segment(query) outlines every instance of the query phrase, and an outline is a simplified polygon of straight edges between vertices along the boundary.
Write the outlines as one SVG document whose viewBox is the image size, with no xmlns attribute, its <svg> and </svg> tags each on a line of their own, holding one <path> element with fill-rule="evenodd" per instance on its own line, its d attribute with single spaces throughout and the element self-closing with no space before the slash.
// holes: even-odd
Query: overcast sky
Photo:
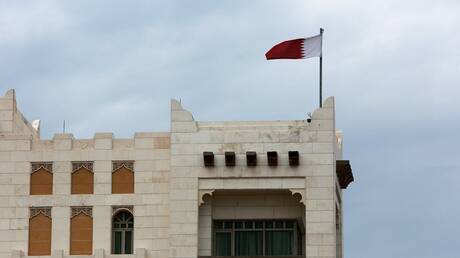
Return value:
<svg viewBox="0 0 460 258">
<path fill-rule="evenodd" d="M 350 159 L 356 180 L 345 192 L 345 252 L 347 258 L 429 257 L 444 258 L 459 257 L 460 215 L 460 156 L 459 152 L 460 130 L 460 64 L 460 1 L 403 1 L 399 0 L 347 1 L 48 1 L 0 1 L 0 83 L 1 95 L 9 88 L 15 88 L 19 107 L 29 120 L 42 119 L 42 138 L 50 138 L 62 129 L 62 120 L 66 120 L 68 131 L 78 138 L 92 138 L 95 132 L 114 132 L 116 137 L 131 137 L 138 131 L 167 131 L 169 127 L 169 102 L 171 98 L 180 98 L 184 106 L 192 112 L 196 120 L 246 120 L 303 119 L 318 106 L 318 59 L 266 61 L 263 56 L 269 48 L 282 40 L 315 35 L 324 26 L 323 54 L 324 96 L 336 96 L 337 128 L 344 131 L 344 158 Z"/>
</svg>

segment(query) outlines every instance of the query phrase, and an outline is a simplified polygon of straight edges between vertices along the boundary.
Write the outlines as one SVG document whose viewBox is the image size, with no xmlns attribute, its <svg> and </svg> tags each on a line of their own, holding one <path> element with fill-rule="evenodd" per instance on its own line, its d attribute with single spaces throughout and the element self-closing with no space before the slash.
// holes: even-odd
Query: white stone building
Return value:
<svg viewBox="0 0 460 258">
<path fill-rule="evenodd" d="M 171 100 L 171 128 L 169 132 L 137 132 L 132 139 L 115 139 L 112 133 L 96 133 L 92 139 L 75 139 L 72 134 L 55 134 L 52 140 L 40 139 L 39 122 L 27 122 L 17 107 L 14 90 L 10 90 L 0 100 L 0 258 L 42 256 L 57 258 L 67 257 L 124 258 L 186 258 L 220 256 L 325 257 L 342 257 L 342 191 L 353 179 L 349 162 L 342 159 L 342 134 L 335 129 L 334 98 L 328 98 L 321 108 L 315 110 L 309 120 L 282 121 L 220 122 L 199 122 L 176 100 Z"/>
</svg>

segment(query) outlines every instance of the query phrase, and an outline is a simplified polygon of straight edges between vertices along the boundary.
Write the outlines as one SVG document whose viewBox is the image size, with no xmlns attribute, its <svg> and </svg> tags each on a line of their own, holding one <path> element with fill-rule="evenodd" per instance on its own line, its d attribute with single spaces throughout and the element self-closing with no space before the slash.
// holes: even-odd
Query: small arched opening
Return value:
<svg viewBox="0 0 460 258">
<path fill-rule="evenodd" d="M 128 210 L 122 209 L 114 214 L 112 220 L 112 254 L 133 254 L 133 238 L 134 218 L 132 213 Z"/>
</svg>

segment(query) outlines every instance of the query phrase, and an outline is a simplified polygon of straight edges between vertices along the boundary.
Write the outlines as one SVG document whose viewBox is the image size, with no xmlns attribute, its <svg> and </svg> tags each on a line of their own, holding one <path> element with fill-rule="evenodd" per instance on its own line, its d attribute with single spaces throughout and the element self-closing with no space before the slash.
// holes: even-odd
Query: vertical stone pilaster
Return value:
<svg viewBox="0 0 460 258">
<path fill-rule="evenodd" d="M 212 256 L 212 201 L 210 201 L 203 203 L 199 208 L 199 223 L 198 254 L 200 256 Z"/>
<path fill-rule="evenodd" d="M 104 258 L 105 256 L 105 254 L 104 249 L 95 249 L 94 254 L 94 258 Z"/>
<path fill-rule="evenodd" d="M 64 254 L 63 255 L 63 250 L 61 249 L 56 249 L 52 251 L 52 253 L 51 258 L 63 258 Z"/>
<path fill-rule="evenodd" d="M 104 250 L 110 254 L 111 252 L 111 230 L 112 212 L 112 208 L 109 206 L 93 206 L 93 226 L 94 230 L 93 241 L 93 250 L 97 250 L 100 249 Z"/>
<path fill-rule="evenodd" d="M 311 176 L 306 178 L 307 182 L 305 213 L 306 229 L 305 243 L 306 257 L 311 257 L 336 258 L 336 234 L 335 211 L 335 187 L 336 183 L 335 170 L 335 137 L 330 137 L 322 148 L 320 143 L 314 143 L 313 153 L 321 154 L 330 154 L 331 159 L 326 162 L 318 162 L 314 168 L 323 172 L 321 173 L 314 172 Z M 334 98 L 328 98 L 323 102 L 323 107 L 315 110 L 312 117 L 312 124 L 313 128 L 317 133 L 335 135 L 335 121 Z M 323 148 L 328 146 L 333 146 L 333 148 Z"/>
<path fill-rule="evenodd" d="M 199 214 L 198 203 L 198 180 L 194 168 L 197 164 L 193 163 L 196 157 L 193 155 L 171 155 L 170 192 L 170 210 L 169 219 L 170 225 L 169 232 L 170 242 L 169 257 L 194 258 L 198 256 L 198 218 Z M 174 138 L 175 133 L 193 134 L 197 130 L 196 123 L 190 113 L 182 108 L 181 104 L 175 100 L 171 100 L 171 138 Z M 171 144 L 171 149 L 175 149 L 174 142 L 172 139 Z M 181 148 L 183 144 L 176 147 Z"/>
<path fill-rule="evenodd" d="M 69 253 L 70 235 L 70 207 L 52 207 L 52 237 L 51 239 L 52 243 L 51 247 L 53 248 L 53 257 L 55 252 L 60 250 L 62 254 L 63 250 L 67 254 Z"/>
</svg>

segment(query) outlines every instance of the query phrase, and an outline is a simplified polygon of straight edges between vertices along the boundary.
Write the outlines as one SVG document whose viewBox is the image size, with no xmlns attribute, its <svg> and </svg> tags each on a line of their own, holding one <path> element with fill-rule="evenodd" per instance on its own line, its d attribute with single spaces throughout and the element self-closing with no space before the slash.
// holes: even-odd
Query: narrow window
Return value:
<svg viewBox="0 0 460 258">
<path fill-rule="evenodd" d="M 121 209 L 113 215 L 112 226 L 112 254 L 133 254 L 133 233 L 134 219 L 132 213 L 125 209 Z"/>
<path fill-rule="evenodd" d="M 30 195 L 48 195 L 52 194 L 53 188 L 53 183 L 52 162 L 32 162 L 31 165 L 30 189 Z"/>
<path fill-rule="evenodd" d="M 93 235 L 93 228 L 92 207 L 72 207 L 71 209 L 70 232 L 70 255 L 92 255 Z"/>
<path fill-rule="evenodd" d="M 30 208 L 29 223 L 29 231 L 28 254 L 30 256 L 36 256 L 51 255 L 51 229 L 52 225 L 51 212 L 51 207 L 36 207 L 34 208 Z"/>
<path fill-rule="evenodd" d="M 115 194 L 134 193 L 134 161 L 113 161 L 112 166 L 112 193 Z"/>
<path fill-rule="evenodd" d="M 71 194 L 93 194 L 94 177 L 93 168 L 93 162 L 72 162 L 71 188 Z"/>
</svg>

